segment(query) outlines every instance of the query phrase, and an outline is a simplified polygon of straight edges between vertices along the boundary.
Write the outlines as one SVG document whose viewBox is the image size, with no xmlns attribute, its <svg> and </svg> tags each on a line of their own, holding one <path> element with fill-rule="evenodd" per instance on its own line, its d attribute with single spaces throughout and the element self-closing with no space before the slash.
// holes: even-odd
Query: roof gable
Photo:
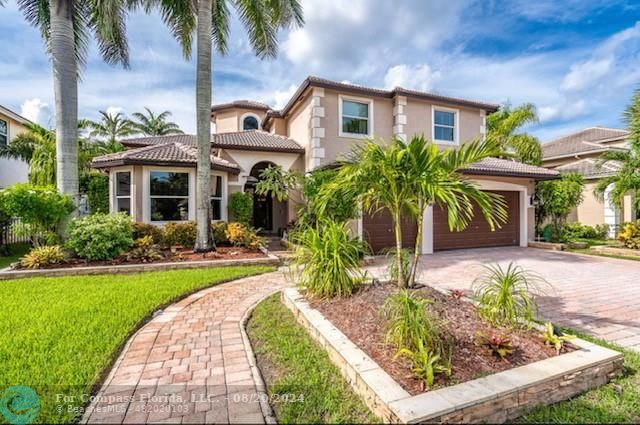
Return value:
<svg viewBox="0 0 640 425">
<path fill-rule="evenodd" d="M 591 127 L 569 135 L 542 144 L 543 159 L 547 159 L 564 156 L 569 156 L 582 153 L 618 149 L 625 149 L 623 148 L 607 146 L 604 142 L 624 139 L 629 135 L 628 131 L 621 129 L 615 129 L 600 127 Z"/>
</svg>

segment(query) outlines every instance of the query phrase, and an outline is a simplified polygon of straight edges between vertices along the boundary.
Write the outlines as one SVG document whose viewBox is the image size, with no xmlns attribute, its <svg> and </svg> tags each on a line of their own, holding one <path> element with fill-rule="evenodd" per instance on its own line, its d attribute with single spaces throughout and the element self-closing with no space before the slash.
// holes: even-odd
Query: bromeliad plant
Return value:
<svg viewBox="0 0 640 425">
<path fill-rule="evenodd" d="M 476 336 L 476 343 L 477 345 L 486 349 L 493 355 L 498 357 L 501 359 L 505 359 L 507 355 L 511 354 L 513 352 L 513 348 L 511 340 L 505 337 L 493 334 L 492 335 L 488 335 L 481 332 L 478 332 Z"/>
<path fill-rule="evenodd" d="M 537 310 L 537 304 L 534 297 L 541 294 L 541 284 L 546 283 L 544 279 L 520 267 L 512 262 L 505 269 L 498 265 L 485 266 L 485 272 L 475 280 L 472 286 L 474 297 L 478 304 L 478 312 L 482 318 L 494 325 L 502 325 L 515 327 L 523 325 L 528 326 L 534 320 Z"/>
<path fill-rule="evenodd" d="M 563 348 L 565 342 L 569 341 L 575 338 L 575 336 L 571 335 L 564 334 L 555 328 L 551 322 L 547 322 L 545 325 L 545 329 L 542 335 L 545 345 L 549 345 L 554 347 L 558 356 Z"/>
<path fill-rule="evenodd" d="M 317 227 L 307 227 L 299 230 L 291 236 L 296 245 L 295 256 L 295 267 L 299 284 L 307 289 L 310 294 L 322 298 L 342 297 L 351 295 L 365 280 L 365 276 L 360 267 L 360 262 L 365 251 L 365 246 L 359 239 L 352 236 L 345 223 L 336 222 L 327 220 L 318 224 Z"/>
<path fill-rule="evenodd" d="M 395 357 L 403 356 L 407 358 L 412 362 L 413 366 L 412 370 L 417 377 L 422 380 L 423 391 L 424 390 L 433 386 L 435 379 L 435 375 L 443 373 L 447 376 L 451 375 L 450 359 L 445 360 L 438 354 L 433 351 L 427 349 L 422 341 L 418 339 L 418 346 L 414 351 L 404 348 L 399 350 Z"/>
</svg>

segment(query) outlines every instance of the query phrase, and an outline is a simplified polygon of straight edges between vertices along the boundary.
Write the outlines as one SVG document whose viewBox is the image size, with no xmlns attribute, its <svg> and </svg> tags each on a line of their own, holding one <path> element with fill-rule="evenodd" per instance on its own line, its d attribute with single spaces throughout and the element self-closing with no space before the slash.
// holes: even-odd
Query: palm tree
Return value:
<svg viewBox="0 0 640 425">
<path fill-rule="evenodd" d="M 108 113 L 104 111 L 99 111 L 101 116 L 100 121 L 88 121 L 89 135 L 92 137 L 104 138 L 107 143 L 115 144 L 120 139 L 128 136 L 134 133 L 134 130 L 132 124 L 123 114 L 119 112 L 115 114 Z"/>
<path fill-rule="evenodd" d="M 516 107 L 512 107 L 508 102 L 496 112 L 487 117 L 487 139 L 494 139 L 501 147 L 504 152 L 499 156 L 509 157 L 513 157 L 522 162 L 533 165 L 540 165 L 542 161 L 542 150 L 538 139 L 534 136 L 527 133 L 517 132 L 524 125 L 539 122 L 534 104 L 526 103 Z"/>
<path fill-rule="evenodd" d="M 173 2 L 166 0 L 156 0 L 165 20 L 175 33 L 182 34 L 181 43 L 186 58 L 190 56 L 191 39 L 190 35 L 193 31 L 195 21 L 196 43 L 196 119 L 198 156 L 197 163 L 196 212 L 197 230 L 195 251 L 205 251 L 215 248 L 211 232 L 210 221 L 211 121 L 212 87 L 212 42 L 219 54 L 225 54 L 227 50 L 230 25 L 230 3 L 234 7 L 249 36 L 249 41 L 256 55 L 261 58 L 276 57 L 278 43 L 277 36 L 278 30 L 294 24 L 303 25 L 302 9 L 298 0 L 199 0 L 192 2 Z"/>
<path fill-rule="evenodd" d="M 602 178 L 598 182 L 594 191 L 597 197 L 603 200 L 605 191 L 611 186 L 611 198 L 615 205 L 622 207 L 624 202 L 624 197 L 628 194 L 632 194 L 634 201 L 634 206 L 636 211 L 640 210 L 640 89 L 636 89 L 630 103 L 627 107 L 623 115 L 623 119 L 629 132 L 629 151 L 609 151 L 605 152 L 600 156 L 600 160 L 597 166 L 601 167 L 607 163 L 613 163 L 619 166 L 619 170 L 614 175 Z"/>
<path fill-rule="evenodd" d="M 409 143 L 402 148 L 407 150 L 408 162 L 408 169 L 404 170 L 407 185 L 413 196 L 412 200 L 415 204 L 415 215 L 417 223 L 417 232 L 412 265 L 408 279 L 408 286 L 414 286 L 421 251 L 423 222 L 427 207 L 436 206 L 447 209 L 448 224 L 451 231 L 459 231 L 465 229 L 474 214 L 473 202 L 477 205 L 492 230 L 507 220 L 506 204 L 500 195 L 482 191 L 461 172 L 466 167 L 485 158 L 496 155 L 500 148 L 493 142 L 472 142 L 455 149 L 440 150 L 437 146 L 421 137 L 413 137 Z"/>
<path fill-rule="evenodd" d="M 47 45 L 47 51 L 51 57 L 53 73 L 56 125 L 57 186 L 60 191 L 69 195 L 77 204 L 79 191 L 78 172 L 78 134 L 77 130 L 78 116 L 78 87 L 79 65 L 84 64 L 88 48 L 89 34 L 93 31 L 100 52 L 105 61 L 112 64 L 119 63 L 128 67 L 128 49 L 125 33 L 126 2 L 107 2 L 95 0 L 17 0 L 19 6 L 28 22 L 39 29 Z"/>
<path fill-rule="evenodd" d="M 132 133 L 137 132 L 149 136 L 160 136 L 172 134 L 183 134 L 183 132 L 176 123 L 168 121 L 166 120 L 171 116 L 171 112 L 167 110 L 159 114 L 156 114 L 145 106 L 146 114 L 138 112 L 132 114 L 136 121 L 131 121 L 130 124 L 132 129 Z"/>
</svg>

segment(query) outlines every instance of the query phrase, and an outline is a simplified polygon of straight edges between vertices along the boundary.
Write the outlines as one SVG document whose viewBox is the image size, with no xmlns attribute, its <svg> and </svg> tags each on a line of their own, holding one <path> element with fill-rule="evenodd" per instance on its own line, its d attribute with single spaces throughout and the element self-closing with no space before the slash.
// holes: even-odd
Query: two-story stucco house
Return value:
<svg viewBox="0 0 640 425">
<path fill-rule="evenodd" d="M 305 172 L 333 164 L 364 139 L 387 140 L 394 136 L 406 139 L 415 134 L 423 134 L 443 147 L 456 147 L 468 141 L 484 137 L 486 116 L 498 110 L 498 105 L 403 89 L 382 90 L 308 77 L 282 110 L 273 110 L 268 105 L 246 100 L 212 106 L 212 118 L 216 131 L 212 136 L 212 187 L 211 200 L 214 220 L 226 220 L 228 194 L 239 191 L 252 191 L 262 170 L 272 164 Z M 110 176 L 111 211 L 127 211 L 138 221 L 155 223 L 195 219 L 195 188 L 196 140 L 194 135 L 179 135 L 124 140 L 127 151 L 94 158 L 93 167 L 107 171 Z M 463 232 L 449 232 L 445 212 L 438 208 L 430 209 L 426 214 L 423 249 L 425 253 L 446 249 L 497 246 L 524 246 L 533 238 L 534 212 L 531 200 L 535 180 L 554 178 L 558 172 L 509 160 L 489 159 L 468 168 L 465 172 L 483 189 L 501 193 L 509 205 L 509 221 L 493 233 L 479 213 Z M 254 226 L 275 233 L 283 229 L 295 216 L 295 204 L 254 195 Z M 383 213 L 372 215 L 364 214 L 352 222 L 353 229 L 377 251 L 394 244 L 390 215 Z M 415 235 L 416 224 L 408 222 L 404 224 L 407 245 Z"/>
<path fill-rule="evenodd" d="M 18 135 L 27 131 L 26 125 L 32 122 L 2 105 L 0 105 L 0 146 L 6 146 Z M 16 183 L 28 181 L 29 168 L 27 163 L 19 160 L 7 158 L 0 158 L 0 189 Z"/>
<path fill-rule="evenodd" d="M 619 150 L 628 150 L 628 131 L 621 129 L 616 129 L 600 127 L 591 127 L 542 144 L 543 156 L 543 166 L 562 172 L 577 172 L 584 176 L 585 181 L 584 196 L 583 202 L 575 208 L 568 218 L 569 221 L 575 221 L 590 225 L 609 224 L 611 236 L 615 236 L 615 227 L 623 222 L 635 220 L 637 216 L 631 194 L 626 196 L 621 208 L 611 202 L 609 192 L 605 192 L 602 200 L 594 194 L 594 190 L 600 179 L 615 174 L 619 169 L 619 164 L 613 161 L 605 164 L 599 164 L 599 158 L 603 152 Z"/>
</svg>

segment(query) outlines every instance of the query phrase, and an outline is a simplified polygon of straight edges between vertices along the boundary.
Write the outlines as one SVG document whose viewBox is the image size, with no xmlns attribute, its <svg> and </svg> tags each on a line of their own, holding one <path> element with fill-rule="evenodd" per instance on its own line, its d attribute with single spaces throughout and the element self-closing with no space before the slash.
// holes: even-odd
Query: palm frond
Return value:
<svg viewBox="0 0 640 425">
<path fill-rule="evenodd" d="M 129 68 L 129 58 L 128 43 L 126 33 L 126 22 L 128 10 L 128 4 L 120 0 L 93 0 L 89 1 L 90 13 L 89 27 L 94 31 L 99 50 L 101 55 L 106 62 L 110 64 L 122 64 L 125 68 Z"/>
<path fill-rule="evenodd" d="M 226 54 L 228 50 L 228 43 L 230 19 L 230 12 L 228 6 L 227 0 L 212 0 L 212 32 L 211 36 L 216 50 L 219 54 Z"/>
<path fill-rule="evenodd" d="M 267 3 L 263 0 L 235 0 L 235 7 L 239 18 L 246 30 L 249 37 L 249 41 L 256 55 L 260 58 L 274 58 L 278 52 L 277 31 L 279 27 L 273 23 Z"/>
</svg>

